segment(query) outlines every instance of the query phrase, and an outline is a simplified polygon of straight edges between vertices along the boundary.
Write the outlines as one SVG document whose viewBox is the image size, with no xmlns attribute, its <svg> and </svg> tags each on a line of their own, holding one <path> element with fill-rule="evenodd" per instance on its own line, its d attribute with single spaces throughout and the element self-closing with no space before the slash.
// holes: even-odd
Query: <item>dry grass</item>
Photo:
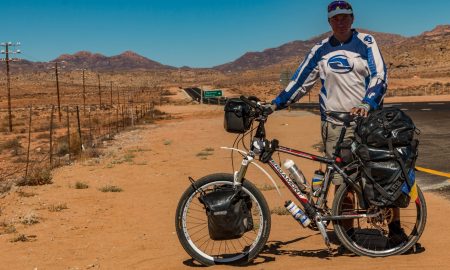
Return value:
<svg viewBox="0 0 450 270">
<path fill-rule="evenodd" d="M 1 153 L 5 150 L 11 150 L 13 155 L 18 155 L 20 152 L 22 148 L 22 146 L 19 139 L 16 137 L 17 138 L 10 139 L 6 141 L 0 145 L 0 153 Z"/>
<path fill-rule="evenodd" d="M 31 212 L 21 218 L 21 223 L 25 225 L 31 225 L 39 223 L 39 218 L 35 213 Z"/>
<path fill-rule="evenodd" d="M 39 185 L 52 184 L 52 176 L 51 171 L 47 168 L 34 168 L 26 178 L 24 177 L 20 179 L 17 183 L 18 186 L 35 186 Z"/>
<path fill-rule="evenodd" d="M 86 183 L 77 181 L 75 184 L 75 189 L 85 189 L 89 188 L 89 185 Z"/>
<path fill-rule="evenodd" d="M 122 192 L 123 190 L 123 189 L 117 186 L 111 185 L 107 185 L 105 186 L 100 188 L 99 190 L 102 192 Z"/>
<path fill-rule="evenodd" d="M 58 204 L 53 204 L 49 206 L 48 205 L 48 210 L 51 212 L 59 212 L 63 210 L 68 209 L 67 204 L 65 203 L 56 203 Z"/>
<path fill-rule="evenodd" d="M 290 215 L 290 212 L 284 207 L 278 206 L 273 208 L 272 208 L 270 212 L 272 213 L 270 214 L 283 215 Z"/>
</svg>

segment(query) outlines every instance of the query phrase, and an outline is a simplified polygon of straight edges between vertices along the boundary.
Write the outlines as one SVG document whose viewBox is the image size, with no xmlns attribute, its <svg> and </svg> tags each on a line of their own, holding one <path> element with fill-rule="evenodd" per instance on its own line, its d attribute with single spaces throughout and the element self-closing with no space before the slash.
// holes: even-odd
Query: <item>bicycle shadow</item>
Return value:
<svg viewBox="0 0 450 270">
<path fill-rule="evenodd" d="M 317 236 L 321 237 L 319 233 L 297 238 L 287 241 L 268 241 L 258 256 L 257 256 L 250 262 L 243 264 L 234 264 L 234 266 L 242 267 L 259 265 L 265 263 L 271 262 L 276 260 L 276 256 L 281 256 L 285 255 L 290 256 L 315 257 L 321 259 L 329 260 L 335 257 L 357 257 L 359 256 L 342 247 L 339 240 L 334 232 L 335 231 L 328 231 L 327 233 L 332 245 L 331 251 L 325 248 L 321 249 L 299 250 L 288 250 L 283 248 L 289 245 L 313 236 Z M 412 255 L 421 253 L 425 251 L 425 248 L 419 243 L 417 243 L 409 250 L 401 255 L 403 256 Z M 192 267 L 205 267 L 193 259 L 189 259 L 182 262 L 184 265 Z"/>
</svg>

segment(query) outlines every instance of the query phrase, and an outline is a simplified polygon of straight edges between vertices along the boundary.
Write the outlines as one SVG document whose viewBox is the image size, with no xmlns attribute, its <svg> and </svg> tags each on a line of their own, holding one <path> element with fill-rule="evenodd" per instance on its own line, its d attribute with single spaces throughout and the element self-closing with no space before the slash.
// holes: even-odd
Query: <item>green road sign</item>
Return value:
<svg viewBox="0 0 450 270">
<path fill-rule="evenodd" d="M 203 97 L 207 98 L 216 97 L 221 97 L 222 95 L 222 90 L 205 90 L 207 91 L 203 91 Z"/>
</svg>

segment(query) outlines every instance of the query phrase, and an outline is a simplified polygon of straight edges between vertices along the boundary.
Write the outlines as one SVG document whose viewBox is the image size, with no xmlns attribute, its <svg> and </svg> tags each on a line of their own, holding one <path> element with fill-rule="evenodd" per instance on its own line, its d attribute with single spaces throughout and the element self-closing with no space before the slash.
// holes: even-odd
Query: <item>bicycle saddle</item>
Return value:
<svg viewBox="0 0 450 270">
<path fill-rule="evenodd" d="M 327 115 L 332 118 L 341 122 L 349 124 L 350 122 L 354 121 L 354 115 L 352 115 L 348 112 L 343 112 L 327 111 L 326 114 Z"/>
</svg>

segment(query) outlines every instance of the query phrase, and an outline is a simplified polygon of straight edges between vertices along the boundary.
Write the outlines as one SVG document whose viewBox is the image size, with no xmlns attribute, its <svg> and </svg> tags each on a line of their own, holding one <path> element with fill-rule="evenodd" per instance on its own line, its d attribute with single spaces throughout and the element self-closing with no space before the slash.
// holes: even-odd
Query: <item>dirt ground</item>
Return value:
<svg viewBox="0 0 450 270">
<path fill-rule="evenodd" d="M 232 172 L 229 151 L 221 150 L 220 146 L 231 146 L 236 136 L 223 131 L 223 107 L 213 106 L 188 105 L 184 106 L 165 106 L 163 110 L 173 113 L 176 119 L 151 125 L 145 125 L 119 135 L 109 145 L 101 158 L 79 161 L 72 165 L 55 169 L 53 176 L 53 184 L 35 187 L 15 187 L 0 198 L 0 225 L 6 228 L 14 227 L 17 231 L 0 234 L 0 269 L 193 269 L 197 266 L 179 244 L 175 231 L 174 217 L 178 200 L 189 185 L 188 176 L 195 178 L 217 172 Z M 291 216 L 272 216 L 272 227 L 267 249 L 247 268 L 252 269 L 337 269 L 448 269 L 450 234 L 446 226 L 449 222 L 450 202 L 432 193 L 425 193 L 428 206 L 428 223 L 420 242 L 424 249 L 420 253 L 376 259 L 346 255 L 328 254 L 320 235 L 316 232 L 301 228 Z M 267 129 L 269 138 L 278 138 L 282 145 L 317 153 L 313 146 L 319 143 L 319 117 L 310 113 L 281 111 L 276 113 L 269 119 Z M 292 198 L 287 188 L 281 188 L 281 198 L 275 190 L 263 191 L 271 209 L 282 205 L 285 200 Z M 271 183 L 264 175 L 253 168 L 248 172 L 248 178 L 259 187 Z M 298 159 L 294 159 L 309 180 L 319 164 Z M 98 190 L 107 185 L 112 185 L 122 188 L 122 192 L 106 193 Z M 206 148 L 213 148 L 212 155 L 205 157 L 198 154 Z M 88 189 L 75 189 L 77 182 L 89 184 Z M 230 269 L 230 266 L 214 266 L 213 269 Z M 24 241 L 11 242 L 21 234 Z M 36 220 L 37 224 L 27 225 L 31 220 Z"/>
</svg>

